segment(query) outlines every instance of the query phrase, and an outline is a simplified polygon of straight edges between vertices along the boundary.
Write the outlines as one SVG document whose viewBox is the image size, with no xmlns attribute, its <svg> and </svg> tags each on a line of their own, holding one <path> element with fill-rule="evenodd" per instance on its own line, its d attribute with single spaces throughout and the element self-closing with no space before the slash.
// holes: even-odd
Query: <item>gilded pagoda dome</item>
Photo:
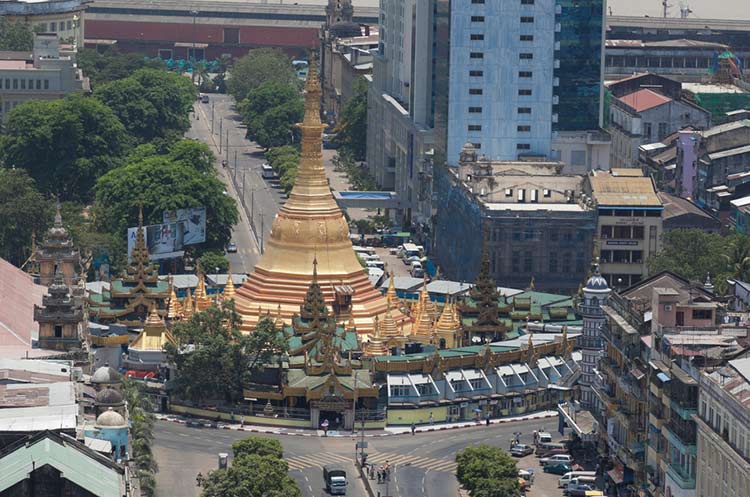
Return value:
<svg viewBox="0 0 750 497">
<path fill-rule="evenodd" d="M 96 428 L 127 428 L 127 423 L 125 419 L 122 415 L 115 411 L 114 411 L 111 406 L 108 410 L 99 415 L 96 420 L 95 425 Z"/>
</svg>

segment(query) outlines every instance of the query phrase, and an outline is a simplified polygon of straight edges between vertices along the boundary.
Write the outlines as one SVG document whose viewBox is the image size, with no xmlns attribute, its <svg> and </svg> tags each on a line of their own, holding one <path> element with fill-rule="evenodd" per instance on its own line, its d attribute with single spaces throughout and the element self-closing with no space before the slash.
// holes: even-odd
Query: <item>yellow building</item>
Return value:
<svg viewBox="0 0 750 497">
<path fill-rule="evenodd" d="M 280 309 L 282 319 L 288 325 L 304 299 L 312 278 L 313 261 L 317 260 L 318 280 L 326 302 L 332 303 L 338 319 L 347 322 L 351 320 L 360 334 L 374 331 L 374 319 L 387 311 L 387 300 L 372 285 L 354 253 L 350 239 L 348 225 L 330 190 L 323 166 L 321 137 L 324 127 L 320 119 L 320 86 L 314 64 L 311 64 L 308 79 L 305 86 L 305 111 L 303 123 L 299 124 L 301 131 L 301 157 L 295 184 L 287 201 L 276 216 L 265 252 L 252 273 L 236 292 L 235 303 L 243 319 L 242 332 L 250 333 L 261 317 L 268 313 L 274 314 Z M 406 319 L 398 310 L 392 309 L 394 319 L 399 323 Z"/>
</svg>

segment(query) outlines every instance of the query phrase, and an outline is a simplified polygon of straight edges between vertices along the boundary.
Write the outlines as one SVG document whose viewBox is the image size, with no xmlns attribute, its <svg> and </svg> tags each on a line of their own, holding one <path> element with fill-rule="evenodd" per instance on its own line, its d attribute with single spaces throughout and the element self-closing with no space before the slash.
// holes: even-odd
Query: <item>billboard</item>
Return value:
<svg viewBox="0 0 750 497">
<path fill-rule="evenodd" d="M 162 224 L 145 226 L 144 231 L 145 239 L 151 260 L 167 259 L 184 256 L 184 228 L 182 223 L 164 223 Z M 128 260 L 132 261 L 132 251 L 135 245 L 138 227 L 128 228 Z"/>
<path fill-rule="evenodd" d="M 190 245 L 206 242 L 206 212 L 205 207 L 196 207 L 190 208 L 167 211 L 163 212 L 163 223 L 168 224 L 176 223 L 182 225 L 182 235 L 183 245 Z"/>
</svg>

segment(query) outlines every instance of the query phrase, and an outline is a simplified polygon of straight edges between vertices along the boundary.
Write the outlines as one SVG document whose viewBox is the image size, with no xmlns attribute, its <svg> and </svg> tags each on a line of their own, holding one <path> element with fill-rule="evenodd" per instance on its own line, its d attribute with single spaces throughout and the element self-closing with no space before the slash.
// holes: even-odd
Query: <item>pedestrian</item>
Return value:
<svg viewBox="0 0 750 497">
<path fill-rule="evenodd" d="M 429 424 L 432 425 L 434 424 L 434 419 L 433 412 L 430 412 L 429 417 Z"/>
<path fill-rule="evenodd" d="M 322 423 L 321 424 L 322 429 L 323 427 L 324 432 L 324 436 L 327 437 L 327 433 L 329 425 L 329 423 L 327 419 L 324 419 Z"/>
<path fill-rule="evenodd" d="M 337 416 L 336 419 L 335 429 L 338 429 L 340 424 L 340 417 Z"/>
<path fill-rule="evenodd" d="M 411 432 L 414 437 L 415 434 L 416 426 L 414 422 L 412 422 L 411 427 Z"/>
<path fill-rule="evenodd" d="M 536 430 L 533 431 L 533 436 L 534 444 L 537 445 L 538 441 L 538 431 Z"/>
<path fill-rule="evenodd" d="M 244 427 L 244 415 L 240 417 L 240 423 L 241 427 Z"/>
<path fill-rule="evenodd" d="M 487 427 L 488 426 L 490 425 L 490 414 L 491 413 L 487 412 L 485 418 Z"/>
</svg>

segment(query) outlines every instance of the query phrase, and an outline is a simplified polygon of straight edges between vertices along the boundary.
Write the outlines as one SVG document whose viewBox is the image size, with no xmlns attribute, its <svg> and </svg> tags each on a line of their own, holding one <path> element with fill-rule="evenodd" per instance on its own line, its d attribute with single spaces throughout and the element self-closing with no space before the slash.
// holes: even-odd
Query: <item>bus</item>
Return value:
<svg viewBox="0 0 750 497">
<path fill-rule="evenodd" d="M 262 178 L 265 179 L 274 179 L 276 175 L 273 169 L 269 164 L 265 163 L 261 165 L 262 169 Z"/>
</svg>

